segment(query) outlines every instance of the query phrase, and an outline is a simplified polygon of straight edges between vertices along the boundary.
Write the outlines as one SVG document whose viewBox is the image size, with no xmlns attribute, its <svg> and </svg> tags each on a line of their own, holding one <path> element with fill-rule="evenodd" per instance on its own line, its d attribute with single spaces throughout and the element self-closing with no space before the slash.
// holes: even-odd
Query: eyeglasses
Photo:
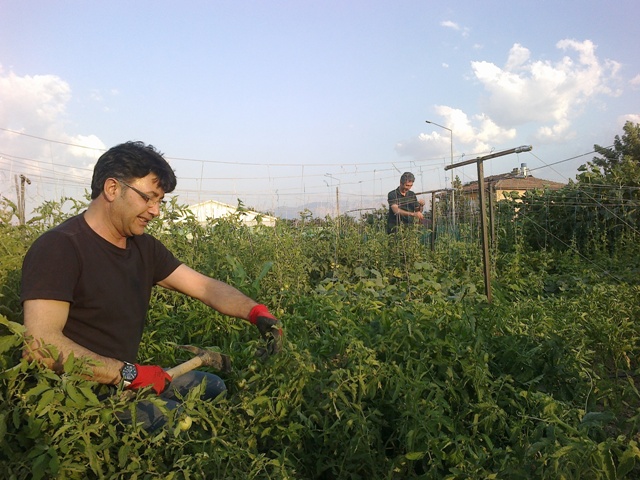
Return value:
<svg viewBox="0 0 640 480">
<path fill-rule="evenodd" d="M 145 193 L 141 191 L 129 184 L 121 180 L 116 180 L 120 183 L 124 185 L 132 190 L 136 193 L 146 202 L 148 207 L 153 207 L 160 204 L 165 205 L 166 201 L 162 199 L 155 199 Z"/>
</svg>

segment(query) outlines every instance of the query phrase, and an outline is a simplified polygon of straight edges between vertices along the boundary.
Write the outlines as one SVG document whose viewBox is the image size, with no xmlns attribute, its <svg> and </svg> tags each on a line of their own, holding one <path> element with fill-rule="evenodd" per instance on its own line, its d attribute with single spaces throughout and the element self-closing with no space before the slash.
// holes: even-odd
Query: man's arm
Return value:
<svg viewBox="0 0 640 480">
<path fill-rule="evenodd" d="M 401 208 L 400 209 L 400 204 L 403 200 L 403 198 L 398 196 L 397 190 L 391 190 L 387 198 L 387 202 L 389 202 L 389 209 L 396 215 L 403 217 L 413 217 L 413 212 L 410 212 Z"/>
<path fill-rule="evenodd" d="M 394 214 L 401 216 L 411 217 L 415 217 L 421 220 L 425 217 L 423 215 L 421 211 L 413 212 L 409 211 L 399 208 L 401 207 L 397 204 L 393 204 L 392 206 L 391 204 L 391 209 Z"/>
<path fill-rule="evenodd" d="M 177 291 L 197 299 L 221 313 L 227 315 L 248 320 L 250 311 L 257 303 L 232 286 L 220 281 L 206 276 L 182 264 L 166 278 L 158 283 L 162 287 Z"/>
<path fill-rule="evenodd" d="M 255 325 L 263 338 L 267 343 L 266 349 L 261 349 L 260 356 L 276 354 L 281 351 L 282 347 L 283 332 L 279 321 L 270 313 L 265 305 L 261 305 L 232 286 L 204 275 L 182 264 L 166 278 L 158 283 L 162 287 L 178 291 L 201 301 L 205 304 L 222 314 L 244 319 Z"/>
<path fill-rule="evenodd" d="M 41 361 L 50 368 L 56 371 L 61 371 L 65 359 L 73 352 L 75 357 L 88 357 L 101 363 L 93 368 L 93 376 L 89 379 L 106 384 L 116 384 L 120 382 L 120 372 L 123 362 L 112 358 L 101 356 L 74 342 L 63 334 L 63 329 L 66 324 L 69 312 L 69 303 L 64 301 L 38 299 L 24 301 L 24 325 L 26 329 L 27 343 L 23 353 L 24 357 Z M 58 351 L 58 358 L 51 358 L 43 348 L 46 345 L 53 345 Z"/>
</svg>

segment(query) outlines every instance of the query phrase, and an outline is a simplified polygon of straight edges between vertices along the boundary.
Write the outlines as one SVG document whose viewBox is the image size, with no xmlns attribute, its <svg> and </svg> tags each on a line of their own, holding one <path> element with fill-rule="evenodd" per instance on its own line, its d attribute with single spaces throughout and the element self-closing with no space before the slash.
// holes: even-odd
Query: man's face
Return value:
<svg viewBox="0 0 640 480">
<path fill-rule="evenodd" d="M 400 191 L 402 194 L 406 194 L 412 187 L 414 182 L 412 181 L 408 181 L 404 183 L 401 183 L 400 186 Z"/>
<path fill-rule="evenodd" d="M 160 204 L 164 196 L 164 192 L 158 185 L 158 179 L 154 174 L 150 174 L 142 178 L 134 179 L 126 183 L 121 181 L 118 182 L 122 190 L 120 196 L 120 204 L 118 209 L 121 234 L 126 237 L 143 234 L 148 223 L 156 217 L 160 215 Z"/>
</svg>

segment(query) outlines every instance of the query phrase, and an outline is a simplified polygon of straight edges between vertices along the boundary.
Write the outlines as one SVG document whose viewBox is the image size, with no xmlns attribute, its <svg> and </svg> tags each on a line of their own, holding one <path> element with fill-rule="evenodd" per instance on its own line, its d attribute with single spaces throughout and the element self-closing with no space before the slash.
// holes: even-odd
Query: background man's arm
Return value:
<svg viewBox="0 0 640 480">
<path fill-rule="evenodd" d="M 70 304 L 64 301 L 37 299 L 24 301 L 24 325 L 26 329 L 27 342 L 23 354 L 26 358 L 39 360 L 55 371 L 61 371 L 65 360 L 73 351 L 74 357 L 88 357 L 101 363 L 93 368 L 93 376 L 89 379 L 106 384 L 117 384 L 120 380 L 120 369 L 124 363 L 119 360 L 99 355 L 74 342 L 63 334 L 63 330 L 68 318 Z M 58 351 L 58 358 L 51 358 L 44 349 L 44 345 L 54 345 Z"/>
<path fill-rule="evenodd" d="M 423 217 L 422 213 L 420 212 L 415 212 L 409 211 L 402 209 L 398 204 L 394 204 L 390 207 L 393 213 L 400 216 L 415 217 L 422 219 Z"/>
</svg>

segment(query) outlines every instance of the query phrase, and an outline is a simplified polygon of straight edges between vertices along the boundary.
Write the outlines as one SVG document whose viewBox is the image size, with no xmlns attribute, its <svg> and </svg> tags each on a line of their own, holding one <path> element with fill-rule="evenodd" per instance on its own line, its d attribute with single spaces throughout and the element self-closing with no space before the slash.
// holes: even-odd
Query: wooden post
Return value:
<svg viewBox="0 0 640 480">
<path fill-rule="evenodd" d="M 530 146 L 523 146 L 495 153 L 483 157 L 479 157 L 475 159 L 458 162 L 457 164 L 445 167 L 445 171 L 451 169 L 475 163 L 477 164 L 478 178 L 478 184 L 480 208 L 480 217 L 483 255 L 485 291 L 489 304 L 492 300 L 490 278 L 490 260 L 488 244 L 486 209 L 486 204 L 485 195 L 483 161 L 514 153 L 520 153 L 529 151 L 533 148 Z"/>
<path fill-rule="evenodd" d="M 484 275 L 485 291 L 489 304 L 492 301 L 490 271 L 490 260 L 488 244 L 487 223 L 486 200 L 485 198 L 486 194 L 485 189 L 483 162 L 482 160 L 478 160 L 477 163 L 480 212 L 480 219 L 481 235 L 483 255 Z"/>
</svg>

